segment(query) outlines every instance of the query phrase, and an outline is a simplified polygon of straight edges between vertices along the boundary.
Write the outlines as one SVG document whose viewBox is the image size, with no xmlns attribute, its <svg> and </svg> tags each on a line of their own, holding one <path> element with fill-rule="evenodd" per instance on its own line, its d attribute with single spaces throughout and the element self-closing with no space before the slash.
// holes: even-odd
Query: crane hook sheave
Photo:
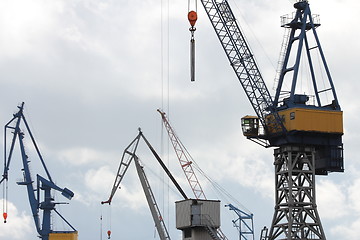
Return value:
<svg viewBox="0 0 360 240">
<path fill-rule="evenodd" d="M 191 26 L 194 27 L 198 17 L 197 16 L 197 12 L 193 10 L 191 11 L 189 11 L 188 14 L 188 19 L 190 23 Z"/>
</svg>

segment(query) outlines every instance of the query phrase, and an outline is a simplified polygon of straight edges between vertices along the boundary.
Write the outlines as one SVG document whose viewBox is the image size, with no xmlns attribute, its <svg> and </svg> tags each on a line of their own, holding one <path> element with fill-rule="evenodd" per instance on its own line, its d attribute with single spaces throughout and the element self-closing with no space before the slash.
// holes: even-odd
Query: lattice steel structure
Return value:
<svg viewBox="0 0 360 240">
<path fill-rule="evenodd" d="M 187 179 L 196 199 L 206 199 L 206 197 L 192 167 L 192 158 L 187 150 L 180 140 L 175 132 L 175 131 L 171 126 L 167 118 L 165 113 L 158 109 L 157 111 L 160 113 L 163 121 L 164 126 L 166 129 L 168 133 L 169 139 L 170 140 L 178 159 L 184 173 Z"/>
<path fill-rule="evenodd" d="M 253 107 L 263 126 L 265 126 L 265 117 L 271 109 L 272 99 L 260 72 L 254 57 L 238 25 L 235 17 L 227 1 L 211 0 L 203 0 L 201 1 L 219 39 L 232 67 L 236 74 L 243 88 Z"/>
<path fill-rule="evenodd" d="M 311 147 L 284 146 L 274 150 L 275 179 L 276 187 L 276 193 L 275 200 L 276 202 L 274 215 L 268 238 L 270 240 L 278 239 L 291 240 L 309 240 L 307 239 L 326 240 L 317 209 L 315 194 L 315 149 Z"/>
</svg>

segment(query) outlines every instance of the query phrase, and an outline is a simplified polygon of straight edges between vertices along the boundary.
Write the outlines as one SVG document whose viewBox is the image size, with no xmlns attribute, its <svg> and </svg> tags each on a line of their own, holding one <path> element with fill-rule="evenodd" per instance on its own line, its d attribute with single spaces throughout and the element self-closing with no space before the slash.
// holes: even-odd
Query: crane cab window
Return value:
<svg viewBox="0 0 360 240">
<path fill-rule="evenodd" d="M 259 121 L 258 117 L 252 116 L 246 116 L 241 119 L 241 124 L 244 137 L 245 136 L 250 137 L 254 136 L 258 136 L 259 132 Z"/>
</svg>

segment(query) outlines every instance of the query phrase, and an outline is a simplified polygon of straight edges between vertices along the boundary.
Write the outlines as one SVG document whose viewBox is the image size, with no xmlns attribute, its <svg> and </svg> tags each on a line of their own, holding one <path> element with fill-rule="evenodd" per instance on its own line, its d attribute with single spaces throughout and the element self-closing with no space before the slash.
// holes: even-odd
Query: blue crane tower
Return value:
<svg viewBox="0 0 360 240">
<path fill-rule="evenodd" d="M 244 135 L 249 139 L 266 147 L 274 147 L 275 184 L 276 188 L 275 197 L 275 210 L 269 233 L 265 238 L 269 240 L 282 239 L 311 239 L 326 240 L 325 235 L 317 209 L 315 198 L 315 175 L 327 175 L 331 172 L 344 172 L 342 135 L 343 131 L 343 114 L 340 107 L 333 82 L 316 30 L 320 25 L 315 15 L 311 13 L 308 0 L 297 0 L 294 5 L 295 11 L 294 15 L 282 17 L 282 27 L 288 29 L 277 78 L 277 89 L 274 97 L 271 96 L 247 42 L 238 24 L 227 0 L 200 0 L 211 22 L 229 61 L 255 112 L 256 116 L 246 116 L 242 118 L 242 127 Z M 311 84 L 305 94 L 301 88 L 300 73 L 302 62 L 306 62 Z M 319 67 L 315 66 L 314 62 L 315 56 L 319 56 Z"/>
</svg>

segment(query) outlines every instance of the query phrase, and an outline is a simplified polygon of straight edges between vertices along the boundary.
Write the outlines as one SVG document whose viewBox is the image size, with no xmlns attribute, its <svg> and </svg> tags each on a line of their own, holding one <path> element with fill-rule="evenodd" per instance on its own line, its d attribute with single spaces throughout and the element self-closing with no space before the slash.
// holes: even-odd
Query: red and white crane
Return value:
<svg viewBox="0 0 360 240">
<path fill-rule="evenodd" d="M 206 199 L 206 197 L 192 167 L 192 158 L 185 147 L 180 140 L 171 126 L 169 122 L 166 117 L 165 113 L 158 109 L 157 111 L 160 113 L 163 121 L 164 126 L 166 129 L 168 133 L 169 139 L 171 142 L 183 171 L 188 181 L 196 199 Z"/>
</svg>

